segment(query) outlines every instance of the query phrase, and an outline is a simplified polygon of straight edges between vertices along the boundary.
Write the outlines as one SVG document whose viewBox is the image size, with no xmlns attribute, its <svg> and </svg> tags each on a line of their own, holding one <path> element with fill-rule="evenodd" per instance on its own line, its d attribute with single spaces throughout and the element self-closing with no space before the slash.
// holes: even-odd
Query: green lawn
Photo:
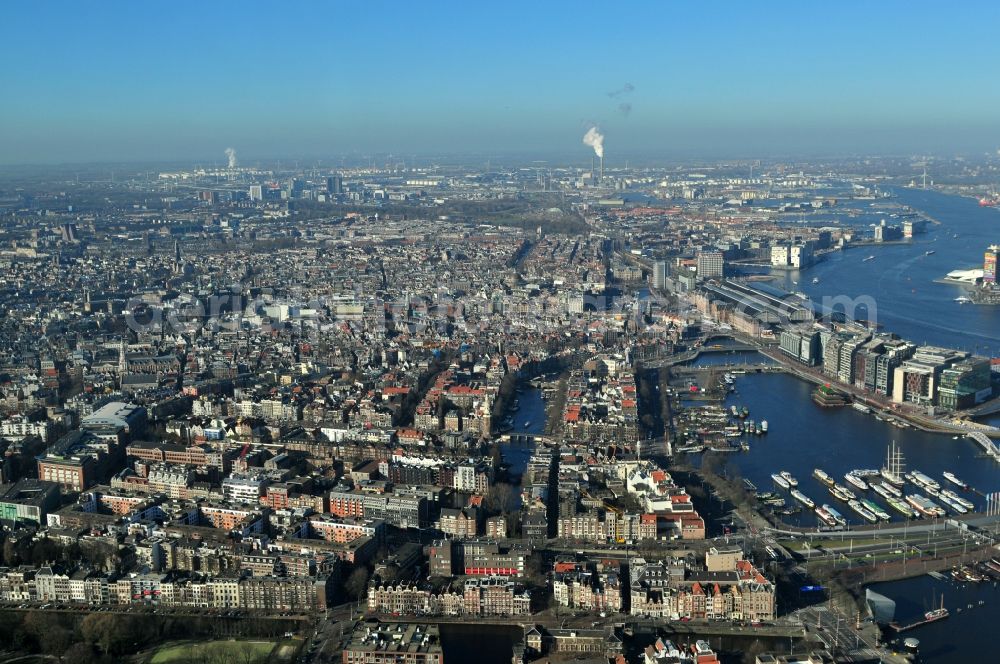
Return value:
<svg viewBox="0 0 1000 664">
<path fill-rule="evenodd" d="M 185 664 L 191 661 L 202 661 L 212 664 L 216 661 L 220 664 L 266 664 L 275 645 L 274 641 L 215 641 L 213 642 L 185 642 L 168 644 L 159 648 L 150 660 L 150 664 Z"/>
</svg>

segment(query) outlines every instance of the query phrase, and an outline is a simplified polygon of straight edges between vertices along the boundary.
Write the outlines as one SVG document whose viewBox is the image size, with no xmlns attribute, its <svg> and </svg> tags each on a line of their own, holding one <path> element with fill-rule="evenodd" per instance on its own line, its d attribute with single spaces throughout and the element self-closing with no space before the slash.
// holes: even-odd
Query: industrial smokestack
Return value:
<svg viewBox="0 0 1000 664">
<path fill-rule="evenodd" d="M 584 144 L 592 147 L 597 158 L 601 160 L 600 176 L 603 178 L 603 160 L 604 152 L 603 145 L 604 137 L 600 132 L 596 126 L 591 126 L 582 139 Z M 592 159 L 592 180 L 595 180 L 595 165 Z"/>
<path fill-rule="evenodd" d="M 600 132 L 596 126 L 592 126 L 586 133 L 583 138 L 583 143 L 592 147 L 597 157 L 602 158 L 603 156 L 603 145 L 604 137 Z"/>
</svg>

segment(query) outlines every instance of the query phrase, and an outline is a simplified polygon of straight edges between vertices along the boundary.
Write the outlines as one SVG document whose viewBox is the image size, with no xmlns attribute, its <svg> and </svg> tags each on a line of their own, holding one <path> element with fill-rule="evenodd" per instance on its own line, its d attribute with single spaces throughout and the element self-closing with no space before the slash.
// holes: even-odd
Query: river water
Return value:
<svg viewBox="0 0 1000 664">
<path fill-rule="evenodd" d="M 1000 242 L 1000 211 L 979 207 L 975 200 L 920 190 L 898 189 L 896 201 L 923 212 L 940 222 L 910 244 L 862 247 L 830 255 L 827 260 L 807 270 L 780 275 L 779 285 L 808 293 L 813 299 L 844 294 L 852 298 L 870 294 L 876 303 L 875 319 L 886 329 L 917 342 L 956 348 L 1000 357 L 1000 308 L 957 304 L 953 299 L 964 293 L 961 286 L 934 282 L 952 270 L 981 266 L 985 247 Z M 882 459 L 887 440 L 898 441 L 909 465 L 939 479 L 941 470 L 949 469 L 982 492 L 1000 490 L 1000 466 L 984 458 L 970 441 L 896 428 L 850 409 L 827 411 L 814 406 L 808 399 L 809 386 L 787 376 L 774 374 L 739 380 L 741 395 L 753 411 L 780 407 L 781 403 L 795 405 L 770 418 L 773 439 L 756 445 L 746 457 L 746 475 L 759 478 L 771 464 L 759 452 L 771 445 L 783 464 L 794 465 L 808 495 L 821 490 L 810 476 L 810 465 L 822 465 L 839 476 L 846 468 L 876 466 Z M 905 634 L 919 639 L 922 662 L 991 661 L 996 657 L 988 635 L 1000 619 L 1000 594 L 994 584 L 961 584 L 924 577 L 876 585 L 872 588 L 897 601 L 896 619 L 905 624 L 919 617 L 944 593 L 944 603 L 952 617 Z M 794 428 L 792 443 L 781 431 L 786 427 Z M 984 420 L 1000 426 L 999 415 Z"/>
<path fill-rule="evenodd" d="M 861 308 L 856 317 L 873 319 L 885 329 L 913 341 L 1000 356 L 1000 307 L 962 305 L 953 300 L 965 292 L 962 286 L 934 282 L 953 270 L 981 267 L 986 246 L 1000 243 L 1000 211 L 981 207 L 972 199 L 915 189 L 897 189 L 895 201 L 925 213 L 941 224 L 929 224 L 927 233 L 916 237 L 911 243 L 860 246 L 828 255 L 824 261 L 800 271 L 772 271 L 778 278 L 774 283 L 789 290 L 804 292 L 816 302 L 843 295 L 860 302 L 866 296 L 875 301 L 874 309 Z M 889 217 L 887 223 L 899 222 Z"/>
<path fill-rule="evenodd" d="M 854 469 L 878 469 L 883 465 L 888 445 L 895 440 L 903 456 L 906 469 L 918 469 L 946 485 L 941 473 L 948 469 L 981 493 L 1000 490 L 1000 466 L 986 458 L 981 450 L 973 441 L 911 429 L 901 429 L 849 407 L 831 409 L 818 407 L 810 398 L 813 385 L 782 372 L 736 376 L 736 392 L 727 395 L 726 406 L 748 407 L 750 420 L 768 420 L 769 434 L 747 438 L 750 451 L 720 454 L 719 472 L 749 480 L 761 490 L 778 490 L 770 475 L 786 469 L 799 480 L 799 490 L 819 504 L 830 503 L 851 523 L 862 524 L 862 519 L 830 495 L 826 487 L 811 475 L 815 468 L 821 468 L 845 486 L 844 473 Z M 784 518 L 793 525 L 814 526 L 817 520 L 811 510 Z M 897 521 L 902 518 L 873 492 L 867 492 L 867 498 L 883 506 Z M 980 507 L 985 502 L 979 494 L 950 487 Z M 796 504 L 785 492 L 788 505 Z"/>
</svg>

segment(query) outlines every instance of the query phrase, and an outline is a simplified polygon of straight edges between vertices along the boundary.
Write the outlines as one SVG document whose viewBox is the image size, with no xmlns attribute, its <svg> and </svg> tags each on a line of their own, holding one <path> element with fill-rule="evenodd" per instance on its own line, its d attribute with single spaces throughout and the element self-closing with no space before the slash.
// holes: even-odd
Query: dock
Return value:
<svg viewBox="0 0 1000 664">
<path fill-rule="evenodd" d="M 948 617 L 948 613 L 943 616 L 934 618 L 926 618 L 904 625 L 893 622 L 888 625 L 898 633 L 901 633 L 928 624 L 942 620 Z"/>
</svg>

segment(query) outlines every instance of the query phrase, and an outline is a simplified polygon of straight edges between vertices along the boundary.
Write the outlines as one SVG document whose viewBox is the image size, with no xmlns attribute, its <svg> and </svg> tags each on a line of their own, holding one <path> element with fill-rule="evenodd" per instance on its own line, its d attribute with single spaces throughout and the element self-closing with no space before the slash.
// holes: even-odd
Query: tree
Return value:
<svg viewBox="0 0 1000 664">
<path fill-rule="evenodd" d="M 63 655 L 64 661 L 74 664 L 97 664 L 98 657 L 91 645 L 83 642 L 77 642 L 70 646 Z"/>
<path fill-rule="evenodd" d="M 366 597 L 369 574 L 367 568 L 363 567 L 357 567 L 350 575 L 345 583 L 345 591 L 349 597 L 355 600 L 359 600 Z"/>
<path fill-rule="evenodd" d="M 109 613 L 91 613 L 82 620 L 80 626 L 81 634 L 86 641 L 96 646 L 106 655 L 116 652 L 121 644 L 127 641 L 128 626 L 120 617 Z"/>
<path fill-rule="evenodd" d="M 490 487 L 485 502 L 488 509 L 492 512 L 498 512 L 504 514 L 508 514 L 514 510 L 515 492 L 512 486 L 506 483 L 496 483 Z"/>
</svg>

